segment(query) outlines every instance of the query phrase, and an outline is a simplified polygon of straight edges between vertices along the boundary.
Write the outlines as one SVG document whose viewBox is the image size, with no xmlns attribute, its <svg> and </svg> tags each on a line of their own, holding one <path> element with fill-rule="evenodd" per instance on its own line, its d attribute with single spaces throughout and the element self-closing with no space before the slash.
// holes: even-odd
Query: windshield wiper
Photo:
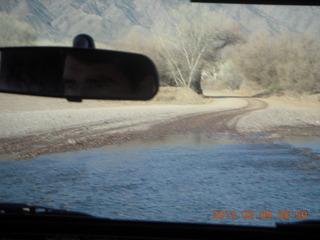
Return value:
<svg viewBox="0 0 320 240">
<path fill-rule="evenodd" d="M 79 212 L 65 210 L 50 208 L 39 206 L 31 205 L 16 203 L 0 203 L 0 215 L 3 214 L 9 214 L 30 215 L 42 215 L 49 216 L 47 215 L 64 216 L 69 216 L 88 217 L 94 217 L 94 216 L 87 214 Z"/>
</svg>

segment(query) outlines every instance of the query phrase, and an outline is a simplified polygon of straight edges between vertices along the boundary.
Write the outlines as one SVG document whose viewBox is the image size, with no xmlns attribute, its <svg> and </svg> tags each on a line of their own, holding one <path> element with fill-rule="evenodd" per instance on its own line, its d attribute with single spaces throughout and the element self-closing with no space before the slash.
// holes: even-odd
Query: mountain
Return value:
<svg viewBox="0 0 320 240">
<path fill-rule="evenodd" d="M 157 21 L 166 21 L 168 18 L 168 11 L 178 5 L 187 4 L 189 0 L 76 0 L 0 0 L 0 12 L 15 16 L 17 19 L 26 23 L 38 33 L 38 39 L 49 39 L 53 41 L 61 39 L 71 39 L 79 33 L 86 33 L 91 35 L 98 42 L 109 44 L 122 38 L 132 31 L 138 30 L 147 34 L 150 27 Z M 232 19 L 241 25 L 247 34 L 259 32 L 268 32 L 275 35 L 284 31 L 295 32 L 308 32 L 320 38 L 320 7 L 276 6 L 252 5 L 245 5 L 209 4 L 208 6 L 213 12 L 223 10 Z"/>
<path fill-rule="evenodd" d="M 242 5 L 240 6 L 234 6 L 230 8 L 229 15 L 231 17 L 235 20 L 240 22 L 243 25 L 251 32 L 269 32 L 274 35 L 280 33 L 284 31 L 300 33 L 303 32 L 307 32 L 314 35 L 320 37 L 320 7 L 313 7 L 307 6 L 303 7 L 299 6 L 273 6 L 251 5 Z"/>
</svg>

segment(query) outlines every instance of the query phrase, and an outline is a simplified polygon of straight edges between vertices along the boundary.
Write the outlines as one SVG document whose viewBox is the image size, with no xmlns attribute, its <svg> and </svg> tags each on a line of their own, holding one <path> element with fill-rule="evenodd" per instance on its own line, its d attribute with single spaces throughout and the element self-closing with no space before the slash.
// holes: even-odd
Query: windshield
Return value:
<svg viewBox="0 0 320 240">
<path fill-rule="evenodd" d="M 30 1 L 0 1 L 0 46 L 71 46 L 74 36 L 84 33 L 93 37 L 97 48 L 143 53 L 154 61 L 160 76 L 160 92 L 150 101 L 126 101 L 86 100 L 80 103 L 60 99 L 0 93 L 0 202 L 22 203 L 83 212 L 96 216 L 116 219 L 271 226 L 278 222 L 292 222 L 304 220 L 320 220 L 320 73 L 320 7 L 294 6 L 206 4 L 164 0 L 105 1 L 91 0 L 76 1 L 56 0 Z"/>
</svg>

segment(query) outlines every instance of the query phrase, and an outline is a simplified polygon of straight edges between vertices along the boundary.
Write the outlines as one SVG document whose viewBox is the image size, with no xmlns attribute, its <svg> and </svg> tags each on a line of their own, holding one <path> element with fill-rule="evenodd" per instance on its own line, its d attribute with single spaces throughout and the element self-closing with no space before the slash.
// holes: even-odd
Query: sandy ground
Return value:
<svg viewBox="0 0 320 240">
<path fill-rule="evenodd" d="M 69 103 L 63 99 L 54 99 L 14 95 L 16 96 L 6 95 L 1 97 L 0 113 L 1 111 L 0 122 L 1 126 L 0 133 L 1 138 L 9 138 L 20 137 L 74 128 L 89 126 L 96 129 L 113 130 L 119 131 L 120 127 L 127 130 L 139 130 L 147 128 L 154 124 L 176 119 L 176 118 L 202 114 L 203 113 L 221 111 L 229 109 L 237 109 L 246 106 L 246 101 L 242 100 L 226 99 L 217 100 L 212 104 L 181 104 L 174 103 L 170 104 L 161 104 L 157 102 L 153 104 L 140 102 L 136 103 L 131 103 L 127 102 L 121 103 L 117 102 L 85 101 L 82 103 Z"/>
<path fill-rule="evenodd" d="M 178 134 L 186 134 L 195 132 L 209 134 L 226 133 L 232 135 L 237 135 L 244 139 L 248 136 L 257 133 L 270 132 L 263 140 L 278 139 L 285 134 L 300 135 L 311 135 L 320 136 L 320 103 L 273 97 L 269 98 L 253 98 L 243 95 L 233 95 L 229 92 L 210 93 L 220 98 L 205 98 L 195 95 L 184 89 L 166 89 L 150 102 L 91 101 L 85 101 L 81 103 L 70 103 L 63 99 L 56 99 L 4 94 L 0 94 L 0 149 L 1 159 L 24 159 L 53 152 L 70 151 L 87 148 L 91 148 L 143 138 L 155 138 L 167 135 Z"/>
</svg>

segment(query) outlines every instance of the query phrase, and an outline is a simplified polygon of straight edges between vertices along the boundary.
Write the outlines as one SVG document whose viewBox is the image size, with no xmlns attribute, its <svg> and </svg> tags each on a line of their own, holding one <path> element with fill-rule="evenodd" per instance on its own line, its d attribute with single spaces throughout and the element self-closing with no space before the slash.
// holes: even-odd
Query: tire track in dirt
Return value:
<svg viewBox="0 0 320 240">
<path fill-rule="evenodd" d="M 15 160 L 32 158 L 38 155 L 60 152 L 73 151 L 100 147 L 113 144 L 117 144 L 127 142 L 136 139 L 155 139 L 161 137 L 178 134 L 201 133 L 211 134 L 222 133 L 226 133 L 239 136 L 240 135 L 236 129 L 237 123 L 241 117 L 250 112 L 263 109 L 268 107 L 267 103 L 261 100 L 250 98 L 245 99 L 247 106 L 237 109 L 227 110 L 215 112 L 194 114 L 177 118 L 160 123 L 154 122 L 144 122 L 139 124 L 135 124 L 135 126 L 151 125 L 151 127 L 141 130 L 125 131 L 134 125 L 103 129 L 101 124 L 51 132 L 38 135 L 19 138 L 0 140 L 1 146 L 0 153 L 11 155 Z"/>
<path fill-rule="evenodd" d="M 240 135 L 240 134 L 237 130 L 237 123 L 241 117 L 250 112 L 264 109 L 268 107 L 267 103 L 261 100 L 252 98 L 246 98 L 247 105 L 239 109 L 235 109 L 216 112 L 202 114 L 194 116 L 186 117 L 165 123 L 160 124 L 153 126 L 148 135 L 152 134 L 157 135 L 187 134 L 190 133 L 217 133 L 219 132 Z"/>
</svg>

